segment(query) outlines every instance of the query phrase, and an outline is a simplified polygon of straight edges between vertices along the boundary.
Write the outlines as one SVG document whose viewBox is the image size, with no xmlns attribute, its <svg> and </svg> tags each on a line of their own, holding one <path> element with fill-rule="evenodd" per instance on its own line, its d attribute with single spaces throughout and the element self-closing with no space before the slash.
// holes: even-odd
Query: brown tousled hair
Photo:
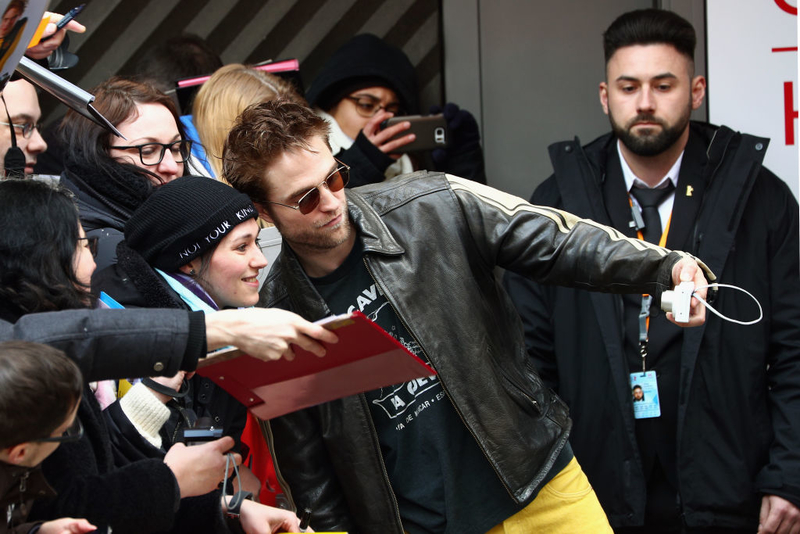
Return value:
<svg viewBox="0 0 800 534">
<path fill-rule="evenodd" d="M 249 196 L 256 205 L 266 203 L 268 194 L 264 174 L 279 157 L 286 152 L 310 149 L 312 137 L 319 136 L 328 144 L 329 128 L 327 122 L 306 106 L 282 98 L 252 105 L 242 112 L 229 133 L 223 152 L 223 176 L 233 187 Z"/>
</svg>

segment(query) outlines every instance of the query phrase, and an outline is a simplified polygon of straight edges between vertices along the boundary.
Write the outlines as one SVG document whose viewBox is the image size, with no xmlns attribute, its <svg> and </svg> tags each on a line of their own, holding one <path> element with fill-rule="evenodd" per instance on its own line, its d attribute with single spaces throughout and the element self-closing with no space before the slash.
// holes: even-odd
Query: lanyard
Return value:
<svg viewBox="0 0 800 534">
<path fill-rule="evenodd" d="M 155 268 L 155 270 L 193 311 L 202 311 L 205 313 L 212 313 L 218 310 L 210 306 L 202 294 L 208 295 L 197 283 L 190 279 L 192 283 L 196 285 L 196 288 L 188 288 L 177 278 L 159 269 Z M 203 292 L 199 294 L 192 289 L 198 289 Z"/>
<path fill-rule="evenodd" d="M 645 293 L 642 297 L 641 307 L 639 314 L 639 346 L 642 359 L 642 373 L 646 372 L 646 364 L 648 337 L 650 317 L 650 309 L 653 297 Z M 671 223 L 671 216 L 671 212 L 658 243 L 661 248 L 665 247 Z M 643 234 L 640 228 L 637 228 L 637 236 L 640 240 L 644 240 Z M 629 203 L 632 210 L 635 210 L 633 203 L 629 194 Z"/>
</svg>

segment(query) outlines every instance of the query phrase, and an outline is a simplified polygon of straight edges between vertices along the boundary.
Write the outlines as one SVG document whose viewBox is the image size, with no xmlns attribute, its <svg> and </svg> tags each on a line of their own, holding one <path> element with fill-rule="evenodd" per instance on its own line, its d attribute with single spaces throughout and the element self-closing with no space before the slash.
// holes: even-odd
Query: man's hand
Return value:
<svg viewBox="0 0 800 534">
<path fill-rule="evenodd" d="M 164 457 L 164 461 L 172 471 L 178 482 L 181 498 L 203 495 L 213 491 L 224 478 L 226 461 L 225 453 L 233 447 L 234 441 L 232 437 L 226 436 L 217 440 L 200 445 L 188 447 L 181 443 L 177 443 L 172 446 Z M 236 465 L 241 464 L 241 455 L 233 454 Z M 230 470 L 233 471 L 233 466 L 229 466 Z"/>
<path fill-rule="evenodd" d="M 243 529 L 247 534 L 272 534 L 278 532 L 300 532 L 299 521 L 297 517 L 293 512 L 276 508 L 245 500 L 242 504 L 240 511 L 240 522 Z M 311 529 L 307 528 L 305 532 L 315 532 Z"/>
<path fill-rule="evenodd" d="M 682 259 L 673 266 L 672 273 L 673 288 L 674 287 L 685 281 L 692 281 L 697 289 L 696 294 L 705 300 L 707 296 L 707 287 L 708 283 L 702 270 L 694 259 L 686 257 Z M 692 297 L 690 307 L 690 317 L 688 323 L 675 323 L 673 314 L 669 311 L 666 315 L 667 319 L 679 326 L 684 327 L 701 326 L 705 321 L 706 310 L 704 305 L 702 305 L 698 299 Z"/>
<path fill-rule="evenodd" d="M 206 315 L 206 331 L 208 350 L 232 345 L 252 356 L 267 361 L 284 357 L 288 360 L 294 360 L 294 354 L 290 344 L 294 344 L 318 356 L 324 356 L 326 351 L 322 343 L 336 343 L 339 339 L 334 333 L 321 326 L 305 320 L 298 315 L 284 310 L 261 308 L 249 308 L 238 310 L 225 310 Z"/>
<path fill-rule="evenodd" d="M 42 523 L 37 533 L 40 534 L 82 534 L 95 531 L 97 527 L 91 524 L 85 519 L 63 518 L 57 520 L 49 521 Z"/>
<path fill-rule="evenodd" d="M 758 534 L 796 534 L 800 533 L 800 510 L 790 502 L 780 497 L 773 495 L 763 495 L 759 521 Z"/>
<path fill-rule="evenodd" d="M 56 23 L 63 18 L 63 15 L 49 12 L 45 12 L 45 16 L 50 15 L 50 20 L 42 35 L 41 39 L 50 38 L 44 41 L 40 40 L 39 44 L 30 48 L 26 51 L 25 55 L 33 59 L 38 60 L 46 58 L 62 44 L 68 30 L 77 33 L 84 33 L 86 30 L 85 26 L 73 20 L 67 23 L 66 27 L 56 33 Z"/>
<path fill-rule="evenodd" d="M 391 141 L 392 137 L 410 127 L 410 122 L 406 121 L 396 124 L 383 130 L 380 129 L 380 124 L 394 115 L 384 110 L 381 110 L 367 122 L 362 131 L 367 139 L 381 151 L 395 158 L 399 158 L 401 154 L 390 154 L 395 150 L 414 141 L 415 139 L 415 134 L 409 134 Z"/>
</svg>

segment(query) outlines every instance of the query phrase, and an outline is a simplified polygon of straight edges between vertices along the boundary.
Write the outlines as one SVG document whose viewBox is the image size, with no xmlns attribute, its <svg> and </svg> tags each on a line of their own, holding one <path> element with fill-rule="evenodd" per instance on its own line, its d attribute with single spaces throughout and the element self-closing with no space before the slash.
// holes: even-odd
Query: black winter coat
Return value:
<svg viewBox="0 0 800 534">
<path fill-rule="evenodd" d="M 243 405 L 208 378 L 196 374 L 188 383 L 188 393 L 183 399 L 169 401 L 170 417 L 160 432 L 164 449 L 168 448 L 180 439 L 182 429 L 188 424 L 194 424 L 193 417 L 210 419 L 217 427 L 222 426 L 225 435 L 233 437 L 235 441 L 233 450 L 239 452 L 241 448 L 241 435 L 246 424 L 247 410 Z M 119 262 L 99 272 L 93 278 L 93 290 L 97 293 L 104 291 L 125 307 L 170 308 L 188 309 L 187 305 L 146 262 L 140 255 L 131 249 L 122 241 L 117 248 Z M 132 458 L 125 450 L 139 442 L 145 451 L 153 446 L 138 437 L 138 432 L 130 425 L 121 410 L 114 410 L 108 413 L 116 421 L 111 421 L 124 436 L 127 442 L 115 450 L 123 464 Z M 194 414 L 186 418 L 187 408 Z"/>
<path fill-rule="evenodd" d="M 687 526 L 741 528 L 756 530 L 761 494 L 776 494 L 800 506 L 800 279 L 798 269 L 798 206 L 786 184 L 761 165 L 768 141 L 694 122 L 682 164 L 667 246 L 687 251 L 702 259 L 718 276 L 720 282 L 739 286 L 753 293 L 764 307 L 765 318 L 757 325 L 744 327 L 726 322 L 708 313 L 705 326 L 681 331 L 665 321 L 651 321 L 651 347 L 666 338 L 681 344 L 678 393 L 676 449 L 681 512 Z M 508 272 L 505 285 L 523 317 L 528 351 L 544 379 L 569 405 L 574 424 L 570 442 L 614 527 L 642 525 L 646 495 L 644 475 L 635 436 L 628 363 L 623 348 L 622 300 L 617 296 L 539 285 Z M 627 235 L 633 236 L 624 185 L 619 195 L 609 196 L 603 187 L 609 160 L 617 155 L 615 138 L 607 135 L 582 148 L 577 139 L 549 147 L 555 173 L 534 192 L 532 203 L 557 207 L 611 225 Z M 733 290 L 721 290 L 714 305 L 723 315 L 744 320 L 758 315 L 753 303 Z"/>
<path fill-rule="evenodd" d="M 29 516 L 30 521 L 54 519 L 62 517 L 84 518 L 98 527 L 98 534 L 105 532 L 110 525 L 117 534 L 127 533 L 136 534 L 167 532 L 180 533 L 229 533 L 220 505 L 220 492 L 213 492 L 203 496 L 181 500 L 177 480 L 168 466 L 159 458 L 143 458 L 115 468 L 110 436 L 98 403 L 87 385 L 77 414 L 84 427 L 84 437 L 77 442 L 61 444 L 42 464 L 42 472 L 58 495 L 49 499 L 38 500 L 34 503 Z M 14 308 L 3 302 L 0 306 L 0 315 L 6 320 L 13 320 Z M 125 377 L 125 369 L 134 367 L 121 362 L 116 365 L 117 372 L 101 378 Z M 117 337 L 130 340 L 138 334 L 131 326 L 130 331 L 117 327 Z M 110 355 L 104 355 L 112 363 L 115 359 Z M 51 319 L 58 320 L 54 313 Z M 142 341 L 143 346 L 151 345 Z"/>
</svg>

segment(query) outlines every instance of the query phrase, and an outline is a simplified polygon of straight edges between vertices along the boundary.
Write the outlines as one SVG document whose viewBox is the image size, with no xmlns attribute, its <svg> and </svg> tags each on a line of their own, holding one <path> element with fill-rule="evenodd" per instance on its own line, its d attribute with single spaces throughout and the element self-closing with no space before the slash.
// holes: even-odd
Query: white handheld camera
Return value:
<svg viewBox="0 0 800 534">
<path fill-rule="evenodd" d="M 692 295 L 694 292 L 695 286 L 693 282 L 688 281 L 681 283 L 672 290 L 663 291 L 661 299 L 661 307 L 664 312 L 672 312 L 676 322 L 685 323 L 689 323 L 690 313 L 690 307 Z"/>
</svg>

